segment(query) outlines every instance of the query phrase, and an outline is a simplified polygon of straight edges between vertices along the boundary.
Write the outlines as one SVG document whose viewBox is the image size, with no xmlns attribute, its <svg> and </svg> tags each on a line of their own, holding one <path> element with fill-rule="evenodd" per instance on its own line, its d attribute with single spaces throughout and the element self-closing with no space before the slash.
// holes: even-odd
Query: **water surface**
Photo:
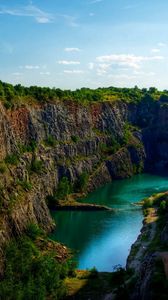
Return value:
<svg viewBox="0 0 168 300">
<path fill-rule="evenodd" d="M 131 204 L 155 193 L 167 190 L 168 188 L 168 177 L 157 176 L 155 175 L 141 174 L 143 175 L 137 175 L 129 179 L 115 181 L 100 188 L 86 197 L 84 201 L 92 203 L 100 203 L 115 208 L 117 212 L 103 211 L 90 211 L 86 212 L 82 211 L 73 211 L 54 212 L 52 213 L 57 225 L 56 229 L 51 237 L 65 244 L 69 247 L 75 250 L 75 255 L 79 262 L 78 267 L 80 269 L 85 269 L 95 267 L 100 271 L 112 271 L 114 266 L 119 264 L 124 267 L 132 244 L 136 239 L 142 226 L 142 221 L 143 217 L 141 209 Z"/>
</svg>

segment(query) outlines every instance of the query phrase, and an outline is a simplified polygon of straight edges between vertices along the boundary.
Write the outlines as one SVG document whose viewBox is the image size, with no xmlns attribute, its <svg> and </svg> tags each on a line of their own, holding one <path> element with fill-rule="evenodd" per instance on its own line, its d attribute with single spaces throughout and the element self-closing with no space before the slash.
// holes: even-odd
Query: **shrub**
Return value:
<svg viewBox="0 0 168 300">
<path fill-rule="evenodd" d="M 58 205 L 59 203 L 59 199 L 58 201 L 57 197 L 55 193 L 52 195 L 48 195 L 46 198 L 46 202 L 49 208 L 51 208 L 51 209 L 55 207 L 55 205 Z"/>
<path fill-rule="evenodd" d="M 32 184 L 29 182 L 25 180 L 21 181 L 22 180 L 18 180 L 17 183 L 26 191 L 30 191 L 32 188 Z"/>
<path fill-rule="evenodd" d="M 64 263 L 60 263 L 54 258 L 54 254 L 42 254 L 35 244 L 28 237 L 24 237 L 14 241 L 10 242 L 5 252 L 5 262 L 6 262 L 3 279 L 1 279 L 0 286 L 0 299 L 4 300 L 23 299 L 31 300 L 32 299 L 37 299 L 41 300 L 50 299 L 64 299 L 66 294 L 66 289 L 61 276 L 63 277 L 63 274 L 61 274 Z"/>
<path fill-rule="evenodd" d="M 111 273 L 111 281 L 114 286 L 118 287 L 122 286 L 125 282 L 126 273 L 125 269 L 124 269 L 119 265 L 118 265 L 114 267 L 114 271 L 115 272 Z"/>
<path fill-rule="evenodd" d="M 72 192 L 72 186 L 67 177 L 62 177 L 62 178 L 58 184 L 57 191 L 56 190 L 56 195 L 57 199 L 62 199 L 62 200 L 66 198 L 66 196 Z"/>
<path fill-rule="evenodd" d="M 34 152 L 36 150 L 37 146 L 37 144 L 35 140 L 31 140 L 27 147 L 27 151 L 30 152 Z"/>
<path fill-rule="evenodd" d="M 31 171 L 36 173 L 39 174 L 42 172 L 43 168 L 43 162 L 42 161 L 35 158 L 32 162 L 31 165 Z"/>
<path fill-rule="evenodd" d="M 19 161 L 19 158 L 17 154 L 9 154 L 11 155 L 7 155 L 5 159 L 5 163 L 13 165 L 17 165 Z"/>
<path fill-rule="evenodd" d="M 20 153 L 33 152 L 36 150 L 37 146 L 37 144 L 35 140 L 31 140 L 28 144 L 24 145 L 25 144 L 19 144 L 18 147 L 19 147 Z"/>
<path fill-rule="evenodd" d="M 152 207 L 153 203 L 153 199 L 149 198 L 145 198 L 147 199 L 144 199 L 143 209 L 144 207 L 144 209 Z"/>
<path fill-rule="evenodd" d="M 13 103 L 8 101 L 6 101 L 5 100 L 4 105 L 6 109 L 11 109 L 13 107 Z"/>
<path fill-rule="evenodd" d="M 72 135 L 71 138 L 71 140 L 75 143 L 77 143 L 79 141 L 79 137 L 77 136 Z"/>
<path fill-rule="evenodd" d="M 88 183 L 89 177 L 89 176 L 87 172 L 83 172 L 80 176 L 79 174 L 79 177 L 74 186 L 75 191 L 77 192 L 81 192 L 85 191 L 86 188 Z"/>
<path fill-rule="evenodd" d="M 91 270 L 90 268 L 90 273 L 89 278 L 97 278 L 99 273 L 95 267 L 94 266 Z"/>
<path fill-rule="evenodd" d="M 41 230 L 38 225 L 34 223 L 30 223 L 30 225 L 29 223 L 26 230 L 26 234 L 33 240 L 34 240 L 39 236 L 43 234 L 42 228 Z"/>
<path fill-rule="evenodd" d="M 0 173 L 3 174 L 5 173 L 7 168 L 6 167 L 5 163 L 1 162 L 0 165 Z"/>
<path fill-rule="evenodd" d="M 168 207 L 168 202 L 167 202 L 164 200 L 163 199 L 160 203 L 159 210 L 158 209 L 159 214 L 165 214 L 166 211 Z"/>
<path fill-rule="evenodd" d="M 56 145 L 56 141 L 54 137 L 50 135 L 49 135 L 45 141 L 45 143 L 47 146 L 54 147 Z"/>
</svg>

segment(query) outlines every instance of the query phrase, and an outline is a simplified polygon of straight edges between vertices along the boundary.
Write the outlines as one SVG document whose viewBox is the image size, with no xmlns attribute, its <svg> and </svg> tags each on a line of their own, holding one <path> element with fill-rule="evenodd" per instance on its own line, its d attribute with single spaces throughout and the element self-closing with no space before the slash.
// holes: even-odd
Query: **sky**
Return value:
<svg viewBox="0 0 168 300">
<path fill-rule="evenodd" d="M 160 89 L 168 89 L 168 4 L 168 0 L 43 0 L 0 0 L 0 80 L 14 84 L 46 86 L 72 90 L 83 87 L 95 88 L 112 86 L 123 87 L 133 87 L 137 84 L 140 88 L 154 86 Z"/>
</svg>

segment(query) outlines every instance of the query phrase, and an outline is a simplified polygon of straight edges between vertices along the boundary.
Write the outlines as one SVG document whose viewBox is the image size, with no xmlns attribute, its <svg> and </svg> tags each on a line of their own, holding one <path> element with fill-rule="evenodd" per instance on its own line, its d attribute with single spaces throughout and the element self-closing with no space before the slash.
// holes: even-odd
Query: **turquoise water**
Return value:
<svg viewBox="0 0 168 300">
<path fill-rule="evenodd" d="M 142 226 L 143 215 L 141 209 L 131 204 L 155 193 L 167 190 L 168 188 L 168 177 L 157 176 L 155 175 L 141 174 L 143 175 L 137 175 L 129 179 L 115 181 L 100 188 L 86 197 L 84 201 L 92 203 L 100 203 L 115 208 L 116 212 L 106 211 L 91 211 L 85 212 L 73 211 L 54 212 L 52 213 L 57 225 L 56 229 L 52 235 L 52 238 L 64 243 L 75 251 L 75 256 L 78 260 L 78 269 L 85 269 L 95 267 L 100 271 L 112 271 L 114 266 L 119 264 L 124 267 L 132 244 L 136 239 Z"/>
</svg>

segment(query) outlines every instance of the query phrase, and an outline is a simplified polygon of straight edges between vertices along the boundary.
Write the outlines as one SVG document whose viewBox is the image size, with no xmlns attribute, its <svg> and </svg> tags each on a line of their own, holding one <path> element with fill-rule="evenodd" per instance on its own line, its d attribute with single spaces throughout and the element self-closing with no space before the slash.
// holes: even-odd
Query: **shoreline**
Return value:
<svg viewBox="0 0 168 300">
<path fill-rule="evenodd" d="M 64 204 L 51 206 L 50 209 L 54 211 L 110 211 L 115 212 L 115 209 L 111 208 L 107 206 L 94 204 L 86 203 L 77 203 L 79 202 L 72 204 Z"/>
</svg>

